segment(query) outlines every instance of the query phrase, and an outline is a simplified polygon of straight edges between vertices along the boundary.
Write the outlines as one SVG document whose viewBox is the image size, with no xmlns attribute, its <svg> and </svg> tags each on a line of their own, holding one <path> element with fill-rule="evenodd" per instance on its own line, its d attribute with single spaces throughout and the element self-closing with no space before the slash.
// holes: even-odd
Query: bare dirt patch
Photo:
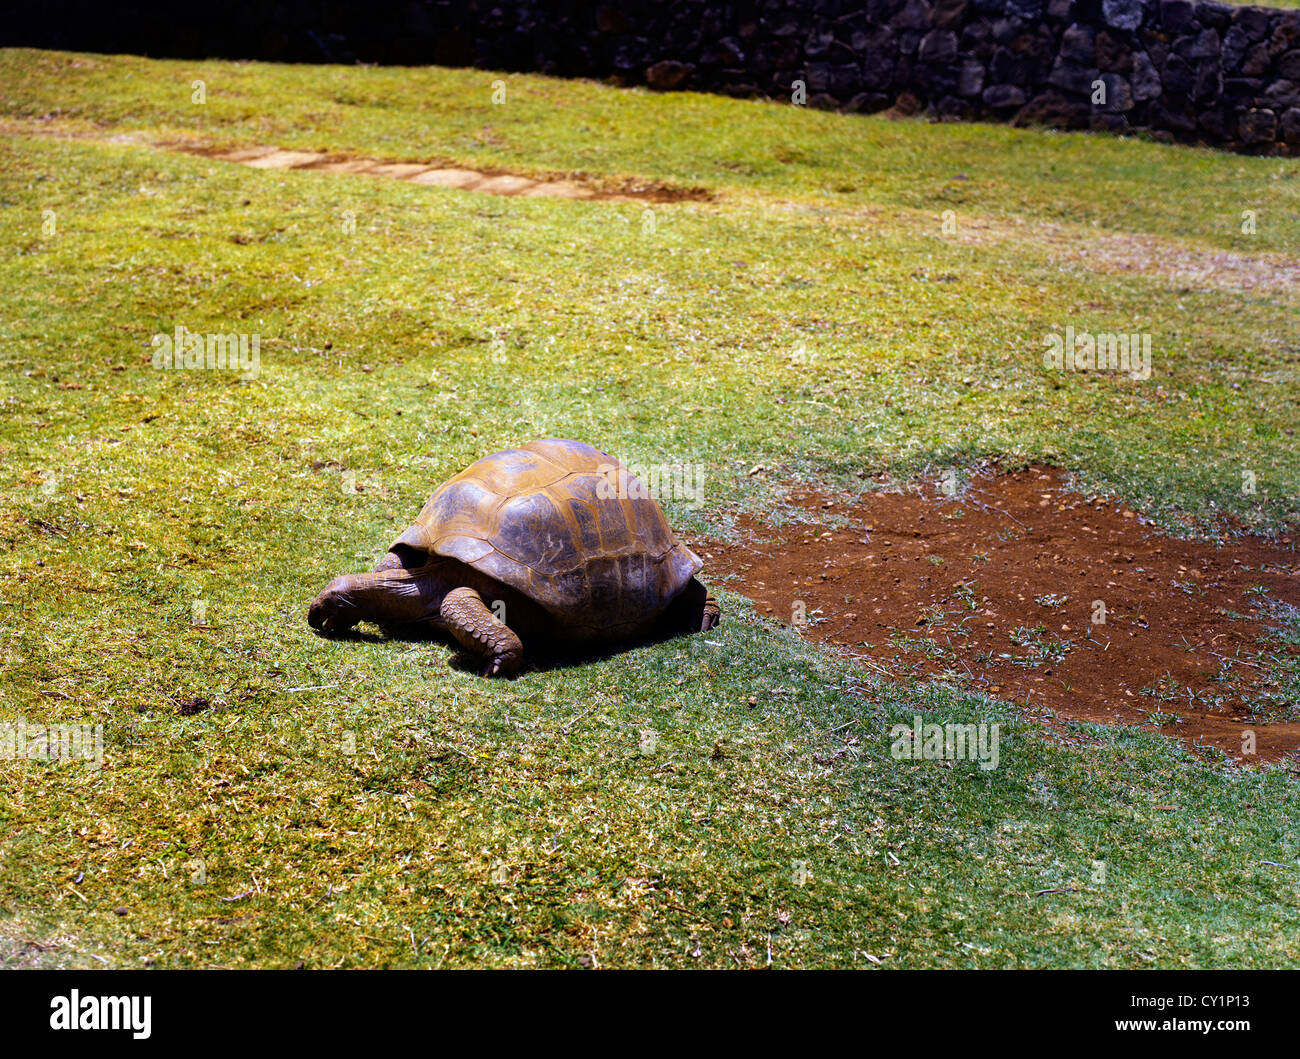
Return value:
<svg viewBox="0 0 1300 1059">
<path fill-rule="evenodd" d="M 1300 289 L 1300 256 L 1279 252 L 1244 253 L 1200 244 L 1190 239 L 1121 231 L 1101 231 L 1082 224 L 1058 223 L 1037 218 L 995 217 L 959 213 L 954 236 L 935 233 L 931 214 L 916 210 L 899 210 L 882 207 L 856 207 L 837 211 L 862 223 L 905 232 L 928 231 L 931 238 L 977 247 L 1006 245 L 1030 247 L 1044 251 L 1054 265 L 1066 271 L 1150 277 L 1181 293 L 1211 291 L 1249 294 L 1294 300 Z M 815 207 L 783 200 L 780 205 L 786 211 L 828 213 L 834 208 L 821 204 Z"/>
<path fill-rule="evenodd" d="M 1079 271 L 1154 276 L 1184 291 L 1211 290 L 1250 293 L 1294 295 L 1300 288 L 1300 259 L 1286 254 L 1245 254 L 1226 250 L 1192 246 L 1179 240 L 1135 233 L 1086 231 L 1080 226 L 1069 226 L 1052 222 L 969 218 L 959 225 L 957 239 L 965 244 L 984 245 L 1015 241 L 1047 248 L 1056 263 Z"/>
<path fill-rule="evenodd" d="M 937 678 L 1021 704 L 1027 714 L 1157 728 L 1196 747 L 1213 746 L 1242 761 L 1274 761 L 1300 750 L 1300 713 L 1281 692 L 1285 663 L 1300 652 L 1273 636 L 1265 596 L 1300 606 L 1295 539 L 1237 540 L 1220 546 L 1168 537 L 1130 509 L 1073 491 L 1057 469 L 1037 467 L 1013 473 L 976 475 L 967 491 L 948 497 L 937 482 L 908 493 L 875 493 L 851 504 L 803 493 L 793 499 L 817 520 L 772 528 L 744 518 L 737 524 L 744 544 L 701 543 L 710 569 L 734 576 L 728 585 L 755 599 L 760 612 L 800 628 L 803 636 L 852 651 L 871 670 L 902 681 Z M 1242 752 L 1246 731 L 1254 732 L 1256 754 Z"/>
</svg>

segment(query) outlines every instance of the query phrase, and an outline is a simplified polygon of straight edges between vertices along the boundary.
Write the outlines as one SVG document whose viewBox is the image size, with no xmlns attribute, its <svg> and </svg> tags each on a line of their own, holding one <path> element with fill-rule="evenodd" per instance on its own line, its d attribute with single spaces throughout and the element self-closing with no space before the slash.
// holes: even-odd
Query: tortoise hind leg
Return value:
<svg viewBox="0 0 1300 1059">
<path fill-rule="evenodd" d="M 440 616 L 448 630 L 465 649 L 485 660 L 482 676 L 509 676 L 518 671 L 522 661 L 523 646 L 518 636 L 486 606 L 478 592 L 468 587 L 459 587 L 448 592 L 440 606 Z"/>
<path fill-rule="evenodd" d="M 714 628 L 720 623 L 721 611 L 717 601 L 703 584 L 693 578 L 672 601 L 659 620 L 659 628 L 668 635 L 687 633 L 706 632 Z"/>
<path fill-rule="evenodd" d="M 700 631 L 702 632 L 710 630 L 718 626 L 721 619 L 721 608 L 715 597 L 706 590 L 706 597 L 703 607 Z"/>
</svg>

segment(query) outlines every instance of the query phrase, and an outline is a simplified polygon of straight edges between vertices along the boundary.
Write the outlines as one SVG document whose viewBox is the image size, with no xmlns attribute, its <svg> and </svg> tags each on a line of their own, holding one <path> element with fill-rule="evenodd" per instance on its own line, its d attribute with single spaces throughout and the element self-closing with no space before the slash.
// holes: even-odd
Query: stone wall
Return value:
<svg viewBox="0 0 1300 1059">
<path fill-rule="evenodd" d="M 1224 145 L 1251 152 L 1300 154 L 1300 12 L 1175 0 L 761 0 L 741 4 L 704 0 L 625 0 L 604 4 L 559 0 L 373 0 L 365 5 L 305 0 L 273 5 L 245 0 L 186 7 L 185 23 L 134 14 L 130 6 L 78 0 L 48 0 L 35 6 L 0 0 L 0 42 L 166 56 L 459 65 L 610 79 L 623 83 L 790 100 L 800 82 L 808 105 L 858 111 L 896 108 L 944 119 L 979 119 L 1116 131 L 1145 128 L 1157 137 Z"/>
<path fill-rule="evenodd" d="M 982 119 L 1074 129 L 1149 130 L 1158 137 L 1222 145 L 1255 152 L 1300 154 L 1300 12 L 1184 0 L 878 0 L 808 3 L 770 1 L 758 3 L 635 3 L 600 6 L 497 3 L 474 28 L 473 62 L 568 75 L 613 76 L 625 84 L 790 99 L 796 82 L 804 82 L 808 105 L 872 112 L 891 107 L 945 119 Z"/>
</svg>

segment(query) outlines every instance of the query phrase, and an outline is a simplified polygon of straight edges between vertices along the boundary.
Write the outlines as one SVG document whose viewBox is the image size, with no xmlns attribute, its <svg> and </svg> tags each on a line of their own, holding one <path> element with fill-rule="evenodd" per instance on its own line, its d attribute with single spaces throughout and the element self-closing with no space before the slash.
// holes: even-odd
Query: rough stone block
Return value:
<svg viewBox="0 0 1300 1059">
<path fill-rule="evenodd" d="M 1102 13 L 1106 24 L 1119 29 L 1130 30 L 1135 30 L 1142 24 L 1145 13 L 1145 3 L 1141 0 L 1102 0 Z"/>
<path fill-rule="evenodd" d="M 1278 122 L 1276 114 L 1271 109 L 1250 109 L 1238 116 L 1238 136 L 1243 143 L 1250 145 L 1272 142 L 1276 139 Z"/>
<path fill-rule="evenodd" d="M 986 105 L 995 109 L 999 109 L 1023 106 L 1027 100 L 1026 94 L 1018 85 L 992 85 L 983 91 L 981 98 Z"/>
</svg>

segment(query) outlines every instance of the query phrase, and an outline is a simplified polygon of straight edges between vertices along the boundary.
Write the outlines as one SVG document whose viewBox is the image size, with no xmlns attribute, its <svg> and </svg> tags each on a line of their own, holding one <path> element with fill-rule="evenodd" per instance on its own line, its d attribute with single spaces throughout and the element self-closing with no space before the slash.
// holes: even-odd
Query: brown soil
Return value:
<svg viewBox="0 0 1300 1059">
<path fill-rule="evenodd" d="M 846 648 L 874 672 L 908 682 L 934 675 L 1022 705 L 1026 713 L 1110 724 L 1153 726 L 1194 746 L 1212 745 L 1243 761 L 1277 760 L 1300 749 L 1300 719 L 1287 710 L 1271 717 L 1265 695 L 1278 687 L 1276 659 L 1300 653 L 1268 636 L 1255 585 L 1287 603 L 1300 604 L 1296 543 L 1287 537 L 1272 544 L 1249 538 L 1219 546 L 1165 536 L 1131 510 L 1068 489 L 1061 471 L 1038 467 L 1008 474 L 977 474 L 967 492 L 949 498 L 932 483 L 910 493 L 875 493 L 854 504 L 798 493 L 793 501 L 818 520 L 773 528 L 743 518 L 738 525 L 744 545 L 701 544 L 709 569 L 736 576 L 729 584 L 756 600 L 760 612 L 798 626 L 805 637 Z M 1255 732 L 1256 754 L 1242 753 L 1245 731 Z M 1096 600 L 1105 605 L 1104 623 L 1093 622 Z M 795 601 L 801 601 L 808 621 L 799 627 Z"/>
<path fill-rule="evenodd" d="M 680 188 L 657 182 L 627 181 L 615 188 L 594 185 L 577 176 L 560 179 L 540 180 L 499 170 L 477 170 L 441 166 L 425 162 L 382 162 L 375 159 L 320 152 L 261 147 L 218 149 L 190 143 L 174 142 L 155 146 L 262 169 L 290 169 L 329 173 L 372 176 L 509 197 L 548 197 L 580 200 L 663 203 L 706 200 L 711 197 L 706 190 L 698 188 Z"/>
</svg>

